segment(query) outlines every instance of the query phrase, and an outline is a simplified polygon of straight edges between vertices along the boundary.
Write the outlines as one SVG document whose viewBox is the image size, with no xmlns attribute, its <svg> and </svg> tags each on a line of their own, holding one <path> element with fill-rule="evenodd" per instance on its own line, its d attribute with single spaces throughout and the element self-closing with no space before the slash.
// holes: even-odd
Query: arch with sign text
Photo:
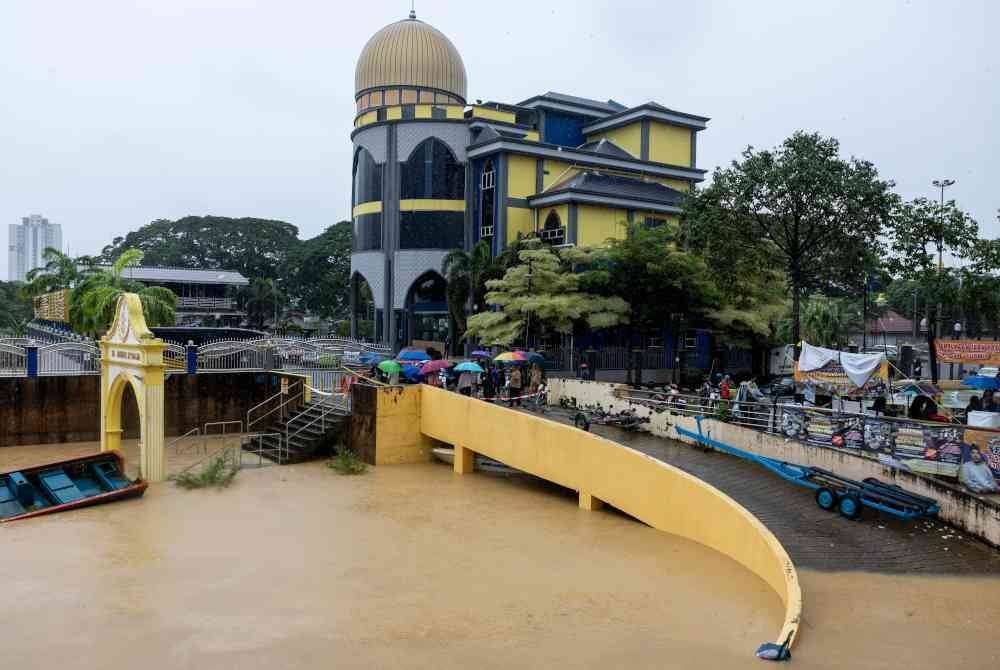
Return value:
<svg viewBox="0 0 1000 670">
<path fill-rule="evenodd" d="M 150 332 L 145 322 L 140 299 L 136 294 L 126 293 L 119 297 L 111 327 L 100 342 L 101 352 L 101 451 L 120 450 L 122 433 L 122 404 L 126 387 L 131 386 L 138 406 L 139 422 L 139 476 L 151 482 L 162 481 L 166 475 L 164 444 L 164 370 L 163 357 L 164 343 Z"/>
</svg>

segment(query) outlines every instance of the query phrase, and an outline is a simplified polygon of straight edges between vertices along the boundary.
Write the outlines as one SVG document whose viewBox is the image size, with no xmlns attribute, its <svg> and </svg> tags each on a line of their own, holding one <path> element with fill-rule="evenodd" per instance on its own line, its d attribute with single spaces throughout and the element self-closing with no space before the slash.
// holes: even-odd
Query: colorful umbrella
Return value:
<svg viewBox="0 0 1000 670">
<path fill-rule="evenodd" d="M 470 361 L 466 361 L 457 365 L 454 369 L 458 372 L 462 372 L 483 373 L 484 369 L 474 362 Z"/>
<path fill-rule="evenodd" d="M 391 360 L 387 360 L 379 363 L 377 368 L 387 374 L 392 374 L 401 372 L 401 366 L 396 362 Z"/>
<path fill-rule="evenodd" d="M 451 362 L 446 360 L 440 359 L 442 360 L 435 360 L 424 364 L 420 369 L 420 374 L 425 376 L 429 374 L 435 373 L 443 369 L 451 367 Z"/>
<path fill-rule="evenodd" d="M 413 382 L 419 382 L 421 375 L 421 368 L 415 365 L 402 365 L 402 375 L 407 379 Z"/>
<path fill-rule="evenodd" d="M 997 390 L 1000 386 L 995 377 L 984 376 L 978 375 L 974 375 L 966 378 L 962 381 L 962 385 L 976 389 L 983 390 Z"/>
<path fill-rule="evenodd" d="M 518 351 L 512 352 L 504 352 L 495 357 L 494 360 L 500 362 L 523 362 L 527 360 L 527 356 L 522 352 Z"/>
<path fill-rule="evenodd" d="M 481 350 L 476 350 L 471 353 L 471 358 L 484 358 L 489 359 L 493 356 L 489 352 Z"/>
<path fill-rule="evenodd" d="M 411 350 L 401 352 L 398 357 L 399 360 L 408 361 L 423 361 L 428 360 L 431 358 L 427 353 L 422 351 Z"/>
</svg>

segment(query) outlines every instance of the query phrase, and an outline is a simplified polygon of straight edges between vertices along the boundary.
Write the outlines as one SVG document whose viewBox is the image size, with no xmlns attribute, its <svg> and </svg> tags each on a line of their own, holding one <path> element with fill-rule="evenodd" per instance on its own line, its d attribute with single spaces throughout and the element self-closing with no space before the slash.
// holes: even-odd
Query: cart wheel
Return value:
<svg viewBox="0 0 1000 670">
<path fill-rule="evenodd" d="M 845 518 L 853 520 L 859 517 L 861 512 L 861 501 L 856 495 L 848 494 L 841 497 L 837 505 L 839 513 Z"/>
<path fill-rule="evenodd" d="M 815 499 L 819 507 L 827 511 L 833 510 L 836 505 L 837 498 L 834 492 L 830 488 L 822 487 L 816 490 Z"/>
<path fill-rule="evenodd" d="M 574 419 L 574 424 L 577 428 L 582 430 L 589 433 L 590 423 L 586 417 L 583 413 L 577 413 Z"/>
</svg>

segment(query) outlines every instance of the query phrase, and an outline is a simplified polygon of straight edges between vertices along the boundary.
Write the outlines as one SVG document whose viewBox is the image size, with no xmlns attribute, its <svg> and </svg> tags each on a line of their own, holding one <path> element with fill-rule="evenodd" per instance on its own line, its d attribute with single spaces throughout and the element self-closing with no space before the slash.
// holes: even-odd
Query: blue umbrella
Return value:
<svg viewBox="0 0 1000 670">
<path fill-rule="evenodd" d="M 466 361 L 457 365 L 454 370 L 458 372 L 462 372 L 483 373 L 484 371 L 482 367 L 475 363 L 471 361 Z"/>
<path fill-rule="evenodd" d="M 483 358 L 492 359 L 492 354 L 489 352 L 481 350 L 476 350 L 471 353 L 472 358 Z"/>
<path fill-rule="evenodd" d="M 401 372 L 404 377 L 410 381 L 415 383 L 419 383 L 421 379 L 421 372 L 419 367 L 415 365 L 411 365 L 407 364 L 402 366 Z"/>
<path fill-rule="evenodd" d="M 545 362 L 544 356 L 535 352 L 525 352 L 528 362 L 537 364 L 541 364 Z"/>
<path fill-rule="evenodd" d="M 385 358 L 382 355 L 374 352 L 363 352 L 359 357 L 359 362 L 363 364 L 369 365 L 380 362 Z"/>
<path fill-rule="evenodd" d="M 962 381 L 962 385 L 981 390 L 995 390 L 1000 388 L 1000 383 L 998 383 L 996 378 L 987 376 L 975 375 L 966 378 Z"/>
<path fill-rule="evenodd" d="M 410 350 L 412 351 L 405 351 L 399 354 L 398 359 L 406 361 L 421 361 L 430 360 L 430 356 L 424 352 Z"/>
</svg>

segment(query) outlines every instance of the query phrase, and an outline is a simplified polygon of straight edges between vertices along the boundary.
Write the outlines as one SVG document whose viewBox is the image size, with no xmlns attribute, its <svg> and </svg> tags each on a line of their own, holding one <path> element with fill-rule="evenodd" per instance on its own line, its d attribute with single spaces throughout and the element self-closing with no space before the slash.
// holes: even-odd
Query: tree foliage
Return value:
<svg viewBox="0 0 1000 670">
<path fill-rule="evenodd" d="M 627 322 L 629 305 L 620 297 L 589 293 L 580 289 L 581 275 L 573 271 L 573 264 L 594 261 L 593 253 L 573 247 L 557 251 L 535 240 L 526 243 L 518 255 L 520 263 L 507 270 L 502 278 L 487 281 L 486 303 L 497 309 L 476 314 L 468 319 L 467 336 L 479 338 L 485 344 L 510 345 L 520 338 L 525 338 L 528 330 L 532 333 L 570 333 L 576 323 L 585 323 L 590 329 L 603 329 Z"/>
<path fill-rule="evenodd" d="M 0 281 L 0 336 L 13 337 L 24 337 L 27 324 L 33 316 L 33 307 L 30 299 L 26 294 L 25 285 L 19 282 L 6 282 Z"/>
<path fill-rule="evenodd" d="M 288 250 L 284 266 L 279 272 L 285 292 L 296 301 L 298 307 L 326 318 L 335 319 L 349 316 L 349 289 L 352 230 L 350 221 L 342 221 L 329 227 L 317 237 L 297 242 Z"/>
<path fill-rule="evenodd" d="M 72 290 L 70 298 L 70 322 L 74 331 L 96 337 L 103 335 L 111 325 L 119 297 L 125 292 L 136 293 L 141 301 L 146 322 L 148 326 L 173 325 L 175 318 L 176 296 L 168 289 L 161 287 L 148 287 L 138 282 L 121 277 L 123 270 L 128 267 L 138 265 L 142 262 L 143 256 L 140 250 L 128 249 L 122 252 L 110 267 L 96 270 L 86 275 Z"/>
<path fill-rule="evenodd" d="M 873 259 L 880 255 L 881 235 L 888 224 L 896 198 L 891 190 L 893 183 L 880 179 L 873 163 L 853 158 L 846 160 L 840 157 L 838 140 L 798 131 L 775 149 L 758 151 L 748 146 L 741 159 L 714 171 L 712 185 L 700 192 L 688 207 L 687 217 L 693 236 L 700 238 L 729 236 L 757 258 L 771 257 L 783 271 L 792 299 L 792 339 L 800 339 L 800 301 L 808 292 L 839 293 L 859 291 Z"/>
<path fill-rule="evenodd" d="M 471 300 L 473 312 L 485 305 L 486 277 L 493 263 L 489 243 L 481 239 L 468 253 L 463 250 L 452 250 L 443 258 L 441 272 L 447 282 L 447 299 L 449 312 L 459 332 L 464 333 L 467 328 L 467 307 Z"/>
</svg>

